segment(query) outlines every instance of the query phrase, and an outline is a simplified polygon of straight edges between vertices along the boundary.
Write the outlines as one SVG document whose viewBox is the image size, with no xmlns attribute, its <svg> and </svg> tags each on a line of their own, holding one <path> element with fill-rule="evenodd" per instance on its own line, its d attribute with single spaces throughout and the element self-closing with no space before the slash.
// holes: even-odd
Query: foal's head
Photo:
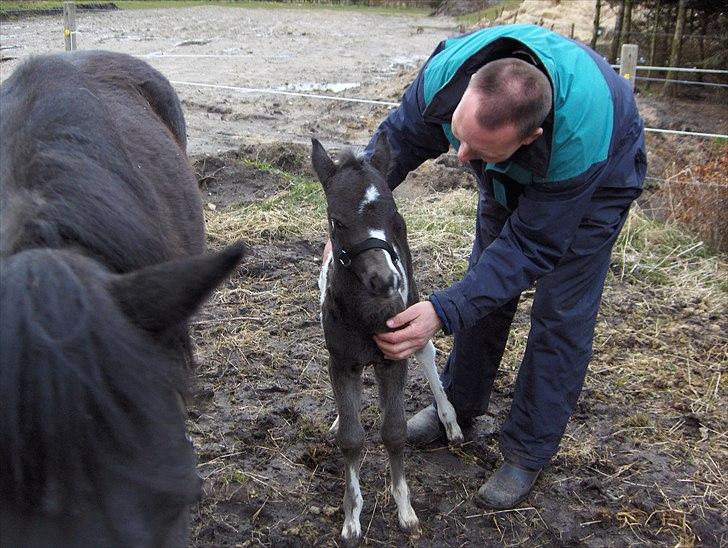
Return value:
<svg viewBox="0 0 728 548">
<path fill-rule="evenodd" d="M 312 164 L 325 191 L 328 209 L 329 233 L 333 248 L 333 256 L 337 269 L 344 268 L 355 275 L 371 295 L 378 297 L 393 297 L 399 293 L 406 302 L 407 294 L 405 272 L 400 263 L 405 258 L 400 254 L 406 251 L 406 231 L 405 224 L 396 207 L 391 191 L 386 182 L 385 177 L 390 161 L 390 151 L 386 136 L 382 134 L 376 144 L 374 152 L 369 162 L 355 156 L 351 151 L 344 152 L 337 164 L 333 162 L 320 143 L 313 138 Z"/>
</svg>

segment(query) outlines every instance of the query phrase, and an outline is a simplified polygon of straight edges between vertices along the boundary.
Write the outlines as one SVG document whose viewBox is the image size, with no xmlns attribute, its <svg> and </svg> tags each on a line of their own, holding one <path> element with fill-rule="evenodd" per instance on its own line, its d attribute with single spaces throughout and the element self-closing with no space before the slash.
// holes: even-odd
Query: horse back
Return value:
<svg viewBox="0 0 728 548">
<path fill-rule="evenodd" d="M 0 255 L 5 256 L 30 247 L 75 247 L 106 264 L 112 271 L 125 272 L 172 258 L 199 253 L 204 250 L 204 224 L 200 198 L 195 179 L 185 153 L 185 124 L 179 101 L 167 80 L 144 62 L 122 54 L 92 51 L 35 57 L 17 69 L 3 85 L 0 94 L 0 192 L 3 198 L 0 207 Z"/>
<path fill-rule="evenodd" d="M 156 114 L 170 132 L 181 148 L 185 151 L 187 138 L 185 119 L 178 97 L 168 80 L 144 61 L 124 54 L 105 51 L 86 51 L 72 54 L 62 54 L 58 57 L 65 58 L 79 70 L 93 77 L 99 86 L 107 88 L 105 93 L 118 93 L 124 97 L 138 101 L 146 111 L 147 106 Z"/>
</svg>

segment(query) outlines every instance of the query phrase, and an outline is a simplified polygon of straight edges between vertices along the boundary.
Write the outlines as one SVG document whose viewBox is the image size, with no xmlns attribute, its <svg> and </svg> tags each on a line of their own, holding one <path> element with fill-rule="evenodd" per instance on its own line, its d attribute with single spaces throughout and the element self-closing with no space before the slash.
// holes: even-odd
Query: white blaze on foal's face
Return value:
<svg viewBox="0 0 728 548">
<path fill-rule="evenodd" d="M 407 285 L 407 277 L 404 271 L 404 266 L 400 260 L 395 264 L 387 251 L 381 249 L 381 253 L 385 253 L 387 264 L 394 274 L 396 282 L 396 286 L 404 303 L 407 303 L 408 288 Z M 359 213 L 363 215 L 367 207 L 375 203 L 381 196 L 380 191 L 373 185 L 369 185 L 366 190 L 358 208 Z M 386 241 L 391 244 L 398 256 L 401 252 L 394 243 L 387 238 L 384 230 L 373 228 L 369 228 L 369 237 Z"/>
<path fill-rule="evenodd" d="M 373 203 L 379 198 L 380 194 L 376 187 L 374 185 L 370 185 L 365 192 L 365 194 L 359 206 L 358 210 L 360 214 L 363 214 L 365 210 L 367 205 Z"/>
<path fill-rule="evenodd" d="M 398 289 L 404 304 L 406 304 L 408 291 L 406 275 L 404 271 L 404 267 L 401 260 L 395 265 L 389 253 L 386 250 L 382 249 L 380 251 L 385 254 L 386 260 L 388 266 L 394 274 L 395 284 L 395 289 Z M 375 238 L 386 241 L 391 244 L 398 256 L 400 255 L 400 252 L 394 244 L 394 242 L 387 240 L 385 232 L 383 230 L 373 229 L 369 229 L 369 238 Z"/>
</svg>

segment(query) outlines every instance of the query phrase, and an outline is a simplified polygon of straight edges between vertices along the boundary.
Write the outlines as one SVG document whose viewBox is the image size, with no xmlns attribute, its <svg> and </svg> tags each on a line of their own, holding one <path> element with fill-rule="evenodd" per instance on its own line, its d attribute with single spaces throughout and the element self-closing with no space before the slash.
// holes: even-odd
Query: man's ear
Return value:
<svg viewBox="0 0 728 548">
<path fill-rule="evenodd" d="M 527 145 L 532 143 L 533 142 L 543 134 L 543 128 L 540 127 L 535 129 L 522 141 L 522 145 Z"/>
</svg>

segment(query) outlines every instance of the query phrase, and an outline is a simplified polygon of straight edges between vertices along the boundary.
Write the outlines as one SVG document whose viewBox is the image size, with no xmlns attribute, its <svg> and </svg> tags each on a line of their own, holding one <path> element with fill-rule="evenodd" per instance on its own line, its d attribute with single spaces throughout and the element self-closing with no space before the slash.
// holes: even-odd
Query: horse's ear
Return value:
<svg viewBox="0 0 728 548">
<path fill-rule="evenodd" d="M 374 151 L 370 159 L 371 165 L 381 173 L 386 179 L 389 170 L 391 158 L 391 152 L 387 134 L 385 131 L 381 131 L 375 144 Z"/>
<path fill-rule="evenodd" d="M 312 138 L 312 153 L 311 158 L 313 167 L 321 183 L 325 188 L 336 171 L 336 166 L 327 153 L 321 144 L 317 139 Z"/>
<path fill-rule="evenodd" d="M 125 313 L 140 327 L 153 332 L 159 332 L 184 322 L 191 316 L 213 291 L 218 284 L 232 272 L 247 251 L 246 245 L 238 243 L 216 253 L 172 260 L 117 277 L 112 283 L 111 292 Z"/>
</svg>

